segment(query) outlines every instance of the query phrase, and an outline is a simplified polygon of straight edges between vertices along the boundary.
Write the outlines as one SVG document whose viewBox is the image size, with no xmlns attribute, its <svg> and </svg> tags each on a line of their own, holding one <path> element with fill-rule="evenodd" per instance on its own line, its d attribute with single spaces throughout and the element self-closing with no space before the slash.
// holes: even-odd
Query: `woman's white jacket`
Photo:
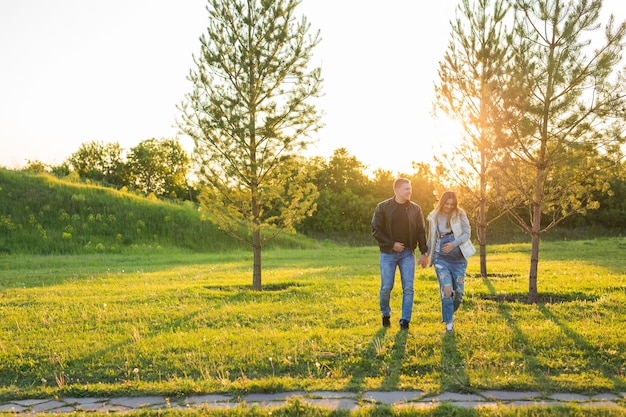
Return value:
<svg viewBox="0 0 626 417">
<path fill-rule="evenodd" d="M 450 218 L 450 225 L 455 237 L 454 245 L 459 247 L 463 256 L 467 259 L 476 253 L 476 250 L 470 240 L 471 230 L 468 218 L 464 210 L 457 208 Z M 428 215 L 427 219 L 429 226 L 428 250 L 427 254 L 429 258 L 429 265 L 432 265 L 435 252 L 435 248 L 439 246 L 439 234 L 437 230 L 437 213 L 433 211 Z"/>
</svg>

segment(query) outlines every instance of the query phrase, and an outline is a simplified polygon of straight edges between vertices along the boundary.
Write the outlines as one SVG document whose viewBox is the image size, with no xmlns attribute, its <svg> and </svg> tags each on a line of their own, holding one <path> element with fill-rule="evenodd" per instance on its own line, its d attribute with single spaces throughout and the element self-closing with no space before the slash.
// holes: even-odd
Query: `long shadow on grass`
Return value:
<svg viewBox="0 0 626 417">
<path fill-rule="evenodd" d="M 80 374 L 86 371 L 84 364 L 99 364 L 88 371 L 94 373 L 105 372 L 105 366 L 101 363 L 102 359 L 111 360 L 107 356 L 113 352 L 129 350 L 136 342 L 135 337 L 132 335 L 125 339 L 114 344 L 107 344 L 99 350 L 93 351 L 80 360 L 75 361 L 75 366 L 66 368 L 69 373 L 75 373 Z M 197 311 L 175 319 L 165 323 L 157 327 L 153 327 L 150 331 L 140 335 L 140 339 L 149 339 L 168 332 L 175 332 L 176 330 L 184 328 L 184 324 L 194 321 L 192 320 L 203 312 L 202 308 Z M 118 366 L 119 373 L 111 377 L 101 377 L 95 374 L 95 378 L 98 379 L 98 383 L 118 382 L 122 380 L 130 381 L 135 377 L 129 369 Z M 135 363 L 134 365 L 148 370 L 148 364 L 150 360 L 148 358 L 147 363 Z M 154 369 L 155 375 L 148 376 L 147 380 L 153 378 L 160 378 L 160 372 Z"/>
<path fill-rule="evenodd" d="M 351 389 L 359 390 L 365 386 L 365 379 L 369 377 L 373 377 L 377 376 L 381 368 L 384 359 L 385 353 L 384 338 L 387 332 L 387 328 L 381 328 L 375 335 L 368 345 L 366 349 L 362 352 L 360 361 L 356 362 L 348 372 L 351 377 L 348 387 Z"/>
<path fill-rule="evenodd" d="M 556 324 L 577 346 L 579 352 L 583 352 L 584 362 L 589 364 L 591 369 L 587 370 L 591 372 L 595 370 L 601 371 L 604 376 L 613 382 L 613 386 L 619 388 L 623 385 L 616 376 L 617 372 L 623 372 L 623 364 L 620 359 L 620 355 L 613 355 L 606 352 L 606 349 L 591 344 L 582 336 L 571 328 L 564 322 L 557 317 L 544 305 L 537 305 L 540 312 L 549 320 Z M 610 371 L 611 367 L 617 371 L 615 372 Z"/>
<path fill-rule="evenodd" d="M 460 393 L 467 392 L 471 392 L 471 385 L 469 377 L 466 370 L 466 366 L 457 348 L 456 338 L 454 333 L 446 333 L 442 338 L 441 363 L 441 391 L 451 391 Z"/>
<path fill-rule="evenodd" d="M 571 302 L 581 301 L 592 302 L 596 302 L 601 296 L 579 292 L 558 293 L 552 292 L 543 292 L 538 295 L 538 304 L 547 304 Z M 493 301 L 500 303 L 519 303 L 526 304 L 528 301 L 528 293 L 523 293 L 518 293 L 493 294 L 485 295 L 480 295 L 476 298 Z"/>
<path fill-rule="evenodd" d="M 351 377 L 348 387 L 354 390 L 360 390 L 365 387 L 366 382 L 366 378 L 377 378 L 384 375 L 380 388 L 391 390 L 397 388 L 402 370 L 402 365 L 406 352 L 406 347 L 408 336 L 408 331 L 400 330 L 396 335 L 393 345 L 390 350 L 385 345 L 384 339 L 388 329 L 382 327 L 375 335 L 365 350 L 362 352 L 360 361 L 354 364 L 348 372 Z"/>
<path fill-rule="evenodd" d="M 511 348 L 516 351 L 520 351 L 523 353 L 524 361 L 530 365 L 525 369 L 539 370 L 540 366 L 536 360 L 532 353 L 532 348 L 528 349 L 530 342 L 516 321 L 512 316 L 510 310 L 510 304 L 505 302 L 497 302 L 498 313 L 505 319 L 510 329 L 512 329 L 514 336 Z M 539 386 L 545 386 L 548 382 L 545 376 L 538 371 L 533 371 L 532 376 Z M 487 278 L 483 278 L 484 283 L 488 289 L 491 295 L 495 297 L 497 294 L 496 290 L 491 281 Z M 517 387 L 502 387 L 505 388 L 514 389 Z"/>
<path fill-rule="evenodd" d="M 620 357 L 609 353 L 604 349 L 594 346 L 555 315 L 546 305 L 557 303 L 574 303 L 580 301 L 595 303 L 599 300 L 599 295 L 577 292 L 569 293 L 540 293 L 537 305 L 538 310 L 548 319 L 561 328 L 564 334 L 568 336 L 577 346 L 577 351 L 584 352 L 584 362 L 590 364 L 589 371 L 598 370 L 608 379 L 612 381 L 615 387 L 619 387 L 621 383 L 616 375 L 623 370 L 623 365 L 620 361 Z M 533 376 L 540 386 L 544 386 L 549 383 L 545 373 L 538 371 L 541 367 L 533 356 L 534 349 L 530 344 L 527 337 L 522 332 L 510 313 L 512 306 L 517 303 L 525 304 L 527 300 L 527 294 L 518 293 L 512 294 L 498 294 L 488 278 L 482 278 L 491 295 L 480 297 L 489 300 L 496 301 L 499 314 L 506 319 L 509 326 L 515 333 L 514 341 L 515 345 L 511 347 L 516 350 L 520 347 L 524 347 L 524 361 L 530 365 L 526 369 L 535 369 Z"/>
<path fill-rule="evenodd" d="M 384 378 L 381 384 L 382 389 L 398 389 L 400 377 L 402 373 L 404 359 L 406 355 L 406 349 L 409 331 L 400 330 L 396 335 L 389 358 L 387 365 L 383 370 L 385 374 Z"/>
</svg>

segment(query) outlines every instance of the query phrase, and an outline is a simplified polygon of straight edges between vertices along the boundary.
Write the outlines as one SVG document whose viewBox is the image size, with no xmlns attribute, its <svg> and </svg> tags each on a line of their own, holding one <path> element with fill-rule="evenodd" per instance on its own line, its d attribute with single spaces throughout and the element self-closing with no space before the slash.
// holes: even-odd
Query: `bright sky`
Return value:
<svg viewBox="0 0 626 417">
<path fill-rule="evenodd" d="M 54 165 L 60 164 L 84 143 L 95 141 L 106 143 L 118 142 L 126 151 L 147 138 L 176 138 L 175 120 L 180 115 L 176 108 L 192 85 L 185 79 L 193 64 L 191 55 L 199 52 L 199 36 L 205 31 L 208 19 L 204 0 L 1 0 L 0 8 L 0 167 L 21 168 L 31 159 Z M 303 0 L 299 10 L 307 16 L 313 28 L 321 31 L 322 42 L 316 49 L 312 64 L 322 66 L 324 96 L 317 105 L 323 111 L 325 127 L 316 136 L 319 142 L 309 150 L 310 155 L 330 156 L 335 149 L 343 147 L 369 168 L 409 172 L 413 161 L 428 162 L 438 147 L 453 135 L 453 131 L 434 121 L 431 115 L 437 66 L 447 46 L 450 27 L 457 1 L 422 2 L 415 0 L 394 0 L 382 3 L 378 0 Z M 619 21 L 626 19 L 626 3 L 622 0 L 604 0 L 604 10 L 615 14 Z M 181 142 L 188 151 L 192 150 L 191 140 L 181 137 Z"/>
</svg>

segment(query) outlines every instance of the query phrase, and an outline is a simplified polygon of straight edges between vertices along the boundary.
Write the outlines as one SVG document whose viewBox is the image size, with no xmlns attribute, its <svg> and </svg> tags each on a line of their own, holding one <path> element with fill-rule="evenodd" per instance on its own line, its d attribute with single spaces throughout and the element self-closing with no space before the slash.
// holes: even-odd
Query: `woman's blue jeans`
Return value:
<svg viewBox="0 0 626 417">
<path fill-rule="evenodd" d="M 453 314 L 460 306 L 462 302 L 464 294 L 464 287 L 467 264 L 467 260 L 463 257 L 458 258 L 451 260 L 446 259 L 436 251 L 433 262 L 435 271 L 438 279 L 441 299 L 442 321 L 448 323 L 453 322 L 454 318 Z M 444 288 L 444 287 L 449 286 L 452 292 L 451 296 L 446 298 Z"/>
<path fill-rule="evenodd" d="M 383 317 L 391 315 L 390 298 L 394 284 L 396 269 L 399 269 L 400 273 L 403 294 L 402 297 L 402 314 L 401 319 L 410 322 L 412 314 L 414 295 L 415 255 L 413 251 L 406 249 L 402 252 L 380 253 L 380 273 L 381 277 L 380 298 L 380 309 Z"/>
</svg>

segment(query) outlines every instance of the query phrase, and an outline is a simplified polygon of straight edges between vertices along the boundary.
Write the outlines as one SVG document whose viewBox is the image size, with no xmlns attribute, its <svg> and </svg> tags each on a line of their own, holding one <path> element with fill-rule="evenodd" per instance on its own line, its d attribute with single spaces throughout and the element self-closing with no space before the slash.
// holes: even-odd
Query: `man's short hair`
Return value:
<svg viewBox="0 0 626 417">
<path fill-rule="evenodd" d="M 397 178 L 394 182 L 393 186 L 394 190 L 398 188 L 400 186 L 406 184 L 410 184 L 410 181 L 406 178 L 400 177 L 402 178 Z"/>
</svg>

